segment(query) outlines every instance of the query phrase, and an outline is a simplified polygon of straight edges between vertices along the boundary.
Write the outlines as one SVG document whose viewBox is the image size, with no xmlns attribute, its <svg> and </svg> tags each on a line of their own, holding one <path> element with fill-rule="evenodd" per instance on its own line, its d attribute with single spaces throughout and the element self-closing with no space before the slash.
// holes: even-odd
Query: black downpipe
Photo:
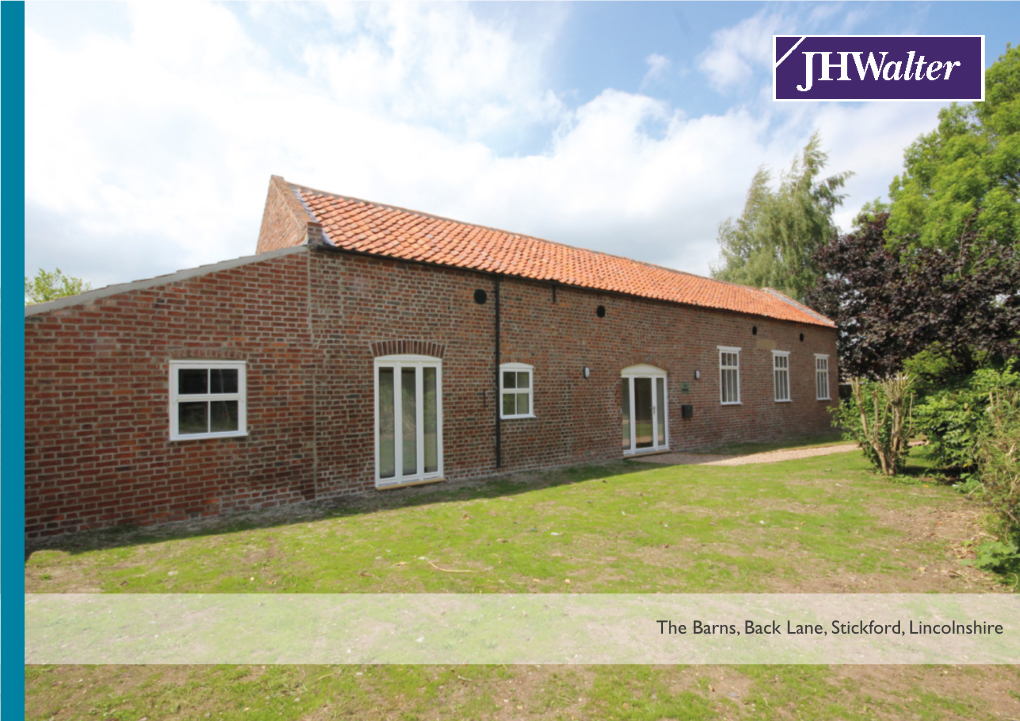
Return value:
<svg viewBox="0 0 1020 721">
<path fill-rule="evenodd" d="M 494 292 L 495 314 L 495 416 L 496 469 L 501 468 L 501 409 L 500 386 L 500 282 L 499 277 L 495 276 Z"/>
</svg>

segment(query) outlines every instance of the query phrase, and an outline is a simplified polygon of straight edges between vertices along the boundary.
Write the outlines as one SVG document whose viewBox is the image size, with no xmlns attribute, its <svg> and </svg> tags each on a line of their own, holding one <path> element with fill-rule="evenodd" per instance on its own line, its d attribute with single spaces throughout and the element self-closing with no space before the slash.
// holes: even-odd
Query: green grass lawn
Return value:
<svg viewBox="0 0 1020 721">
<path fill-rule="evenodd" d="M 1020 705 L 1020 671 L 1016 667 L 820 666 L 363 666 L 173 666 L 169 667 L 115 666 L 81 667 L 29 667 L 27 671 L 28 719 L 100 719 L 126 721 L 166 719 L 237 719 L 265 721 L 284 719 L 390 719 L 401 721 L 452 719 L 516 719 L 654 721 L 665 719 L 920 719 L 926 721 L 1016 718 Z"/>
<path fill-rule="evenodd" d="M 390 493 L 332 508 L 311 508 L 230 518 L 190 531 L 180 526 L 130 532 L 112 532 L 80 537 L 67 547 L 36 550 L 25 565 L 29 592 L 99 591 L 110 593 L 225 592 L 375 593 L 380 592 L 752 592 L 872 590 L 964 590 L 973 577 L 944 578 L 916 573 L 918 567 L 932 568 L 945 562 L 945 539 L 927 532 L 935 517 L 967 506 L 952 490 L 932 484 L 895 485 L 871 473 L 858 453 L 848 453 L 781 463 L 731 467 L 658 466 L 628 461 L 454 487 Z"/>
<path fill-rule="evenodd" d="M 25 566 L 28 592 L 94 591 L 111 593 L 250 592 L 267 593 L 498 592 L 985 592 L 1004 589 L 995 579 L 958 563 L 982 528 L 982 512 L 952 490 L 926 479 L 924 452 L 914 451 L 909 482 L 890 482 L 870 472 L 859 452 L 738 467 L 657 466 L 631 461 L 467 484 L 404 490 L 353 500 L 335 507 L 301 507 L 188 525 L 84 535 L 32 553 Z M 28 717 L 42 719 L 236 718 L 240 719 L 363 718 L 412 719 L 467 718 L 629 719 L 748 718 L 1020 718 L 1020 673 L 1015 667 L 807 667 L 803 666 L 669 667 L 436 666 L 98 667 L 51 666 L 27 669 Z"/>
</svg>

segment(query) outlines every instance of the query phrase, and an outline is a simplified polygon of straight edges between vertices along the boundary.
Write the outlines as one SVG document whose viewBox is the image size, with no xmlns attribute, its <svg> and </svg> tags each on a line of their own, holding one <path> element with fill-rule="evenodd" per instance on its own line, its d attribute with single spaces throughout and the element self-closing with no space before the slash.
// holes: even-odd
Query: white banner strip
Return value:
<svg viewBox="0 0 1020 721">
<path fill-rule="evenodd" d="M 26 597 L 26 664 L 816 664 L 1020 664 L 1020 597 L 1006 594 L 665 594 L 643 595 L 607 594 L 165 594 L 34 594 Z"/>
</svg>

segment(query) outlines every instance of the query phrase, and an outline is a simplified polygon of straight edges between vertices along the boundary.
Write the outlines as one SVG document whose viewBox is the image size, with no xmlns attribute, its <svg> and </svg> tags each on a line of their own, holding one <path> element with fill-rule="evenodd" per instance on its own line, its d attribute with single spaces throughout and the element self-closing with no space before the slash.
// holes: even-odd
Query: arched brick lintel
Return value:
<svg viewBox="0 0 1020 721">
<path fill-rule="evenodd" d="M 646 364 L 667 370 L 669 367 L 664 359 L 654 356 L 656 355 L 645 353 L 631 354 L 623 357 L 625 360 L 618 370 L 634 365 Z"/>
<path fill-rule="evenodd" d="M 391 340 L 371 343 L 373 357 L 378 357 L 392 355 L 422 355 L 443 358 L 445 353 L 445 345 L 435 342 L 411 340 Z"/>
</svg>

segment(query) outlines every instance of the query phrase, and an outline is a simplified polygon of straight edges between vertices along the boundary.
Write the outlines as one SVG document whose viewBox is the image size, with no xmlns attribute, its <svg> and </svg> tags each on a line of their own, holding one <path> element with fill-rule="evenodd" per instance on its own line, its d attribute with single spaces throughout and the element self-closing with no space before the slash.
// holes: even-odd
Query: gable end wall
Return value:
<svg viewBox="0 0 1020 721">
<path fill-rule="evenodd" d="M 291 189 L 289 184 L 278 176 L 272 176 L 270 182 L 256 250 L 258 254 L 303 244 L 306 240 L 308 233 L 307 228 L 311 218 Z M 321 234 L 321 226 L 315 224 Z"/>
<path fill-rule="evenodd" d="M 25 318 L 26 380 L 26 535 L 33 537 L 132 523 L 159 523 L 304 500 L 314 496 L 314 470 L 311 366 L 312 355 L 308 340 L 307 283 L 308 255 L 300 252 L 167 284 L 123 293 Z M 246 360 L 249 436 L 241 438 L 169 441 L 169 360 L 186 358 Z"/>
</svg>

